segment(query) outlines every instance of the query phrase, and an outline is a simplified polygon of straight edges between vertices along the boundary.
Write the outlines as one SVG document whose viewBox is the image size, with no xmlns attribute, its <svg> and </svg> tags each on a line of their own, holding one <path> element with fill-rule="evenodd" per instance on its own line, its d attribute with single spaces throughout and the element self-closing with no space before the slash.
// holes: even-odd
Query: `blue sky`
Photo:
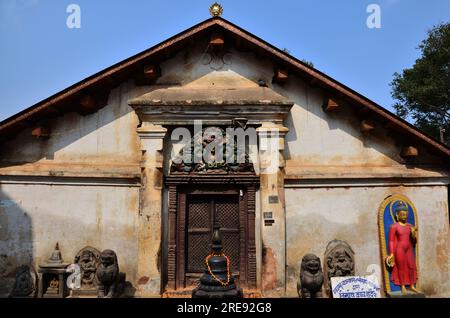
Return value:
<svg viewBox="0 0 450 318">
<path fill-rule="evenodd" d="M 0 121 L 77 82 L 107 67 L 158 43 L 210 17 L 207 8 L 215 1 L 193 0 L 157 0 L 0 0 Z M 450 1 L 446 0 L 320 0 L 277 1 L 249 0 L 221 0 L 224 10 L 223 17 L 280 48 L 287 48 L 295 57 L 312 61 L 316 68 L 387 108 L 392 110 L 393 101 L 390 95 L 390 83 L 394 72 L 410 67 L 419 56 L 418 45 L 426 36 L 426 31 L 437 23 L 450 21 Z M 81 29 L 69 29 L 66 25 L 66 8 L 71 2 L 81 7 Z M 369 29 L 366 25 L 368 5 L 374 3 L 381 7 L 381 29 Z"/>
</svg>

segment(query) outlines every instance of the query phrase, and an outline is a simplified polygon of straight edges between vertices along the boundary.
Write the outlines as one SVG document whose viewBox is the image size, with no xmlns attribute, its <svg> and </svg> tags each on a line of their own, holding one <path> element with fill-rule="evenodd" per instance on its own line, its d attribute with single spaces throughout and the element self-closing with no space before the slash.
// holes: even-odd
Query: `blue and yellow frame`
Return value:
<svg viewBox="0 0 450 318">
<path fill-rule="evenodd" d="M 391 272 L 386 265 L 385 261 L 388 255 L 388 248 L 389 230 L 392 224 L 396 223 L 395 214 L 395 209 L 400 201 L 404 202 L 408 207 L 408 217 L 407 222 L 414 226 L 418 226 L 418 220 L 416 208 L 410 200 L 405 196 L 398 194 L 394 194 L 387 197 L 380 206 L 378 216 L 379 217 L 378 221 L 381 253 L 381 258 L 383 273 L 383 277 L 385 285 L 385 291 L 387 295 L 391 295 L 393 293 L 397 293 L 401 292 L 401 287 L 394 285 L 391 281 Z M 419 268 L 418 241 L 414 250 L 416 262 L 417 270 L 419 274 Z M 419 284 L 417 282 L 416 287 L 418 288 Z"/>
</svg>

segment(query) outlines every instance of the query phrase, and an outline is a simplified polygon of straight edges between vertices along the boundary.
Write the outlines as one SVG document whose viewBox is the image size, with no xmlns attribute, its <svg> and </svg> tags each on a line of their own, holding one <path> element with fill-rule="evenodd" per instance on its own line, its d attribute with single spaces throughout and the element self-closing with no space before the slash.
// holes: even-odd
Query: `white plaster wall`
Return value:
<svg viewBox="0 0 450 318">
<path fill-rule="evenodd" d="M 4 255 L 4 272 L 0 274 L 0 279 L 13 276 L 15 268 L 23 264 L 30 264 L 30 260 L 35 267 L 46 261 L 53 251 L 55 244 L 59 242 L 64 261 L 72 263 L 77 252 L 85 246 L 92 246 L 100 250 L 109 249 L 116 251 L 121 271 L 126 273 L 128 281 L 135 285 L 135 277 L 137 254 L 137 225 L 139 188 L 128 187 L 91 186 L 43 185 L 0 184 L 0 255 Z"/>
<path fill-rule="evenodd" d="M 287 294 L 292 297 L 297 295 L 296 286 L 299 276 L 301 258 L 308 253 L 313 253 L 320 257 L 323 265 L 323 259 L 326 247 L 329 241 L 336 239 L 347 241 L 352 247 L 355 252 L 356 268 L 356 275 L 366 275 L 368 266 L 372 264 L 381 265 L 380 248 L 378 230 L 378 209 L 383 200 L 389 195 L 396 193 L 405 195 L 411 200 L 417 209 L 419 221 L 419 277 L 421 289 L 429 296 L 441 296 L 450 295 L 450 283 L 449 220 L 447 200 L 447 187 L 443 186 L 433 187 L 353 187 L 331 188 L 286 188 L 287 259 Z"/>
</svg>

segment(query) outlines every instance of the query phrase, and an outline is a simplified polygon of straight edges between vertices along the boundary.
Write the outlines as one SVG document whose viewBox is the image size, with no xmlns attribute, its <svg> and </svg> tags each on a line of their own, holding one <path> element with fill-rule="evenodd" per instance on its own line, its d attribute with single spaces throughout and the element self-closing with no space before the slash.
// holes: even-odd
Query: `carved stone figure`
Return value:
<svg viewBox="0 0 450 318">
<path fill-rule="evenodd" d="M 112 298 L 119 297 L 123 290 L 125 282 L 125 274 L 120 272 L 116 253 L 111 250 L 104 250 L 100 255 L 100 264 L 97 270 L 98 288 L 98 298 Z"/>
<path fill-rule="evenodd" d="M 57 295 L 59 292 L 59 282 L 57 278 L 55 276 L 50 282 L 48 287 L 46 291 L 46 295 Z"/>
<path fill-rule="evenodd" d="M 172 158 L 172 163 L 170 167 L 170 172 L 176 174 L 188 174 L 192 173 L 199 174 L 217 174 L 240 173 L 254 173 L 254 166 L 245 150 L 239 147 L 238 143 L 230 143 L 226 131 L 218 127 L 207 127 L 193 136 L 190 144 L 186 146 Z M 241 119 L 243 126 L 246 121 L 245 119 Z M 189 160 L 184 161 L 187 157 Z"/>
<path fill-rule="evenodd" d="M 326 280 L 326 290 L 328 295 L 331 295 L 331 277 L 355 276 L 355 269 L 354 252 L 348 243 L 344 241 L 338 240 L 332 240 L 327 246 L 325 254 L 325 264 L 324 269 Z"/>
<path fill-rule="evenodd" d="M 297 290 L 300 297 L 305 298 L 322 298 L 322 287 L 324 278 L 321 265 L 320 258 L 313 254 L 306 254 L 302 260 L 300 274 L 300 279 L 297 286 Z"/>
<path fill-rule="evenodd" d="M 100 262 L 100 253 L 97 249 L 90 247 L 86 247 L 79 251 L 75 258 L 74 263 L 80 265 L 81 279 L 81 290 L 96 290 L 98 284 L 96 274 L 96 272 Z"/>
<path fill-rule="evenodd" d="M 15 277 L 15 281 L 13 289 L 11 293 L 10 297 L 27 297 L 31 295 L 35 290 L 36 274 L 33 279 L 32 271 L 29 266 L 23 265 L 17 269 Z"/>
</svg>

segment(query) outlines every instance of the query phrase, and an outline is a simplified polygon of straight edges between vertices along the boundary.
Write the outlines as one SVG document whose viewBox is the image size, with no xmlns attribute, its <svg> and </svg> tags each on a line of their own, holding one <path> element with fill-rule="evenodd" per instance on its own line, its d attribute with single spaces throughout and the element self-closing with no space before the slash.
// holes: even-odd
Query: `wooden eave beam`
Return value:
<svg viewBox="0 0 450 318">
<path fill-rule="evenodd" d="M 100 92 L 94 95 L 95 94 L 87 94 L 81 97 L 79 101 L 79 105 L 78 112 L 82 115 L 88 115 L 94 113 L 105 106 L 106 106 L 108 100 L 109 92 L 110 91 L 106 92 Z"/>
<path fill-rule="evenodd" d="M 209 43 L 211 48 L 215 50 L 219 50 L 223 49 L 225 42 L 223 34 L 217 33 L 213 33 L 211 36 L 210 42 Z"/>
<path fill-rule="evenodd" d="M 157 79 L 161 76 L 161 70 L 159 66 L 160 65 L 152 64 L 147 64 L 138 70 L 138 72 L 135 78 L 136 85 L 151 85 L 155 83 Z"/>
<path fill-rule="evenodd" d="M 289 76 L 289 71 L 286 69 L 285 69 L 280 68 L 276 69 L 274 74 L 273 81 L 274 83 L 283 84 L 288 80 Z"/>
<path fill-rule="evenodd" d="M 418 148 L 414 146 L 406 146 L 402 148 L 401 153 L 401 157 L 406 158 L 413 158 L 418 156 L 419 154 Z"/>
<path fill-rule="evenodd" d="M 51 133 L 50 128 L 46 125 L 40 125 L 32 130 L 31 135 L 39 139 L 40 138 L 49 138 Z"/>
<path fill-rule="evenodd" d="M 360 124 L 360 128 L 361 132 L 366 133 L 374 130 L 375 129 L 375 125 L 372 121 L 366 120 L 362 120 Z"/>
<path fill-rule="evenodd" d="M 337 100 L 331 98 L 327 98 L 324 103 L 323 108 L 325 112 L 332 112 L 337 110 L 341 107 L 340 103 L 336 101 Z"/>
</svg>

